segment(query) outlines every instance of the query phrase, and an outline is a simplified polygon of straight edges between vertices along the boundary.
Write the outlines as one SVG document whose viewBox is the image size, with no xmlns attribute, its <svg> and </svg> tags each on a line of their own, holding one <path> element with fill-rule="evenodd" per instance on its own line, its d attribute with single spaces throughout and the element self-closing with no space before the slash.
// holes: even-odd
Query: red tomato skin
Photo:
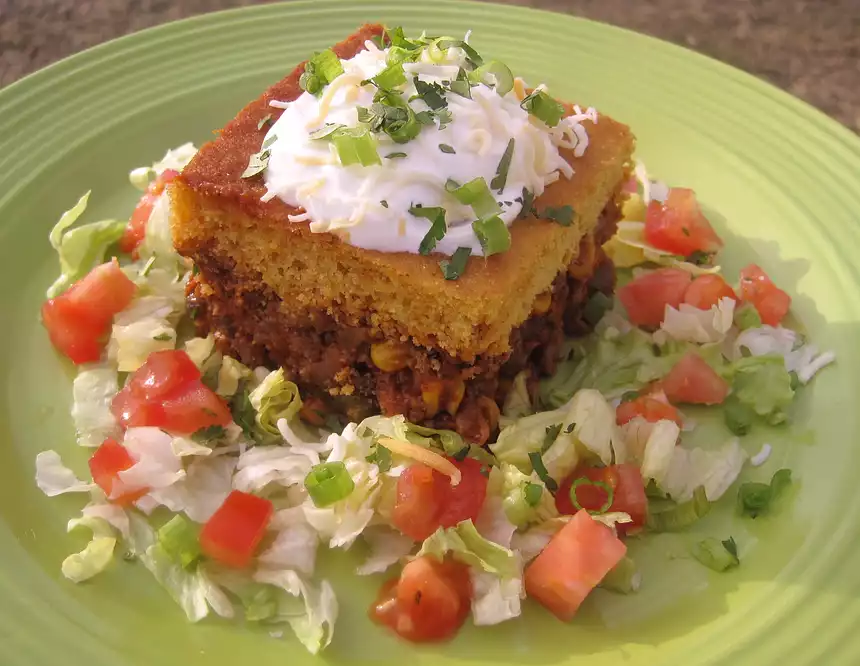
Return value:
<svg viewBox="0 0 860 666">
<path fill-rule="evenodd" d="M 688 288 L 684 296 L 684 302 L 699 309 L 707 310 L 718 304 L 722 298 L 730 298 L 737 301 L 737 297 L 733 289 L 720 275 L 703 275 L 694 279 Z"/>
<path fill-rule="evenodd" d="M 370 614 L 373 620 L 390 628 L 403 638 L 412 642 L 435 642 L 451 638 L 462 625 L 468 615 L 471 604 L 471 585 L 467 567 L 450 559 L 442 563 L 431 557 L 422 557 L 411 561 L 404 568 L 399 580 L 392 580 L 384 584 Z"/>
<path fill-rule="evenodd" d="M 674 403 L 684 403 L 709 405 L 720 404 L 724 401 L 730 390 L 729 384 L 721 377 L 695 352 L 690 351 L 677 362 L 663 380 L 663 390 L 670 401 Z"/>
<path fill-rule="evenodd" d="M 138 489 L 120 495 L 116 497 L 111 497 L 115 481 L 119 481 L 118 473 L 132 467 L 135 463 L 127 449 L 112 438 L 108 438 L 96 450 L 89 460 L 89 466 L 93 480 L 102 490 L 110 502 L 120 505 L 129 505 L 147 493 L 149 488 Z"/>
<path fill-rule="evenodd" d="M 401 532 L 417 541 L 422 541 L 431 535 L 439 526 L 438 518 L 442 507 L 444 484 L 448 483 L 447 477 L 422 464 L 413 464 L 403 471 L 397 481 L 397 497 L 392 515 L 392 522 Z"/>
<path fill-rule="evenodd" d="M 200 533 L 200 546 L 204 554 L 224 565 L 236 568 L 244 568 L 249 565 L 260 542 L 263 538 L 274 510 L 272 502 L 264 498 L 233 489 L 222 504 L 204 525 Z"/>
<path fill-rule="evenodd" d="M 663 419 L 675 421 L 679 426 L 684 425 L 681 416 L 677 409 L 667 402 L 650 395 L 646 395 L 621 403 L 616 410 L 616 421 L 618 425 L 623 425 L 639 415 L 649 422 L 656 422 Z"/>
<path fill-rule="evenodd" d="M 683 300 L 685 293 L 691 282 L 690 274 L 680 269 L 662 268 L 646 274 L 617 289 L 617 295 L 627 311 L 630 321 L 637 326 L 658 327 L 663 320 L 667 305 L 677 308 Z"/>
<path fill-rule="evenodd" d="M 111 411 L 122 428 L 149 426 L 162 427 L 165 422 L 164 412 L 160 404 L 148 401 L 143 397 L 135 394 L 130 386 L 126 386 L 115 395 L 111 404 Z"/>
<path fill-rule="evenodd" d="M 442 508 L 438 518 L 438 524 L 443 527 L 452 527 L 465 520 L 476 520 L 483 506 L 486 497 L 488 478 L 481 474 L 482 464 L 473 458 L 466 458 L 459 462 L 448 458 L 460 471 L 462 476 L 460 483 L 456 486 L 452 486 L 448 478 L 443 476 L 443 493 Z"/>
<path fill-rule="evenodd" d="M 626 546 L 612 532 L 609 528 L 595 521 L 584 510 L 576 513 L 572 519 L 556 534 L 545 548 L 525 570 L 524 581 L 527 594 L 543 605 L 562 621 L 568 621 L 575 615 L 578 608 L 589 593 L 626 554 Z"/>
<path fill-rule="evenodd" d="M 102 326 L 91 322 L 86 319 L 86 315 L 68 301 L 58 298 L 47 300 L 42 306 L 41 311 L 42 322 L 47 330 L 52 345 L 61 353 L 77 365 L 99 361 L 103 346 L 99 340 L 104 331 Z"/>
<path fill-rule="evenodd" d="M 129 383 L 134 393 L 148 400 L 162 398 L 201 378 L 200 371 L 184 350 L 163 350 L 151 353 L 141 367 L 136 370 Z"/>
<path fill-rule="evenodd" d="M 613 489 L 613 502 L 607 511 L 627 513 L 633 519 L 631 523 L 617 525 L 618 532 L 623 534 L 632 530 L 644 527 L 647 519 L 648 502 L 640 470 L 636 465 L 626 463 L 602 467 L 594 467 L 580 466 L 566 479 L 561 483 L 555 498 L 557 510 L 564 515 L 575 515 L 578 510 L 573 504 L 570 497 L 570 490 L 574 480 L 585 477 L 592 481 L 601 481 Z M 577 500 L 584 509 L 592 511 L 602 509 L 607 499 L 607 493 L 597 486 L 581 485 L 577 487 Z"/>
<path fill-rule="evenodd" d="M 42 321 L 55 348 L 76 364 L 99 361 L 103 347 L 103 339 L 107 334 L 114 315 L 126 308 L 136 293 L 137 287 L 122 271 L 114 261 L 97 266 L 62 294 L 45 302 L 41 308 Z"/>
<path fill-rule="evenodd" d="M 645 240 L 654 247 L 686 257 L 697 251 L 711 253 L 720 249 L 723 243 L 701 211 L 694 192 L 686 188 L 671 188 L 666 202 L 652 201 L 647 208 L 645 226 Z"/>
<path fill-rule="evenodd" d="M 791 305 L 791 297 L 784 291 L 778 288 L 760 267 L 753 263 L 741 270 L 740 277 L 740 293 L 743 301 L 752 303 L 758 312 L 763 324 L 771 326 L 778 326 L 789 310 Z"/>
<path fill-rule="evenodd" d="M 144 240 L 148 221 L 157 200 L 164 191 L 166 185 L 177 177 L 180 172 L 166 168 L 148 188 L 139 201 L 134 210 L 124 233 L 119 243 L 120 250 L 125 253 L 133 253 Z"/>
<path fill-rule="evenodd" d="M 158 425 L 169 431 L 184 433 L 192 433 L 203 428 L 214 426 L 227 426 L 232 420 L 231 412 L 225 401 L 200 381 L 197 380 L 160 399 L 161 407 L 164 417 L 163 423 L 150 425 Z"/>
</svg>

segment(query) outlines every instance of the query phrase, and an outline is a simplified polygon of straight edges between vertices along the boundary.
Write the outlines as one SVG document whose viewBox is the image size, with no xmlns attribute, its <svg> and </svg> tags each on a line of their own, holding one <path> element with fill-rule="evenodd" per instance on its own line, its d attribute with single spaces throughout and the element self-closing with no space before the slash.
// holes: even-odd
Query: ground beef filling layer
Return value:
<svg viewBox="0 0 860 666">
<path fill-rule="evenodd" d="M 416 346 L 407 341 L 385 339 L 370 326 L 343 326 L 327 311 L 303 312 L 301 325 L 281 311 L 281 298 L 271 290 L 245 287 L 224 260 L 205 252 L 196 257 L 199 271 L 188 284 L 188 303 L 200 334 L 213 333 L 219 350 L 250 366 L 282 367 L 301 389 L 304 403 L 301 417 L 320 426 L 329 413 L 354 421 L 375 413 L 404 414 L 409 421 L 457 431 L 468 440 L 483 445 L 498 427 L 499 409 L 516 374 L 527 370 L 533 379 L 553 373 L 565 335 L 582 335 L 591 330 L 595 319 L 587 306 L 597 292 L 611 297 L 615 283 L 614 268 L 600 247 L 614 232 L 619 213 L 614 202 L 603 212 L 596 233 L 583 239 L 578 257 L 557 276 L 550 289 L 536 298 L 531 316 L 511 333 L 509 354 L 477 357 L 473 363 L 464 363 L 442 351 Z"/>
</svg>

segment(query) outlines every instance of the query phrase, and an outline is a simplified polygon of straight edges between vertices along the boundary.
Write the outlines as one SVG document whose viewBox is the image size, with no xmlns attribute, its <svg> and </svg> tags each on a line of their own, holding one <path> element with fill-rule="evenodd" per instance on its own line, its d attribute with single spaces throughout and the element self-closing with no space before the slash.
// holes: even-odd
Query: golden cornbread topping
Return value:
<svg viewBox="0 0 860 666">
<path fill-rule="evenodd" d="M 389 30 L 386 49 L 368 39 L 365 50 L 344 61 L 329 51 L 313 56 L 301 81 L 305 92 L 293 102 L 270 102 L 285 111 L 269 130 L 259 153 L 253 156 L 246 176 L 262 173 L 268 190 L 265 199 L 278 198 L 305 211 L 290 219 L 309 222 L 312 232 L 335 232 L 355 246 L 388 252 L 439 253 L 455 256 L 447 265 L 446 277 L 456 277 L 458 263 L 472 254 L 488 256 L 509 249 L 509 225 L 519 216 L 531 212 L 531 201 L 555 180 L 572 177 L 573 169 L 559 151 L 566 148 L 581 157 L 589 143 L 584 121 L 597 122 L 596 111 L 575 108 L 573 116 L 563 117 L 566 109 L 540 86 L 530 94 L 507 66 L 497 61 L 485 61 L 466 41 L 444 37 L 407 40 L 400 29 Z M 566 207 L 541 212 L 565 225 L 573 219 L 573 209 Z"/>
</svg>

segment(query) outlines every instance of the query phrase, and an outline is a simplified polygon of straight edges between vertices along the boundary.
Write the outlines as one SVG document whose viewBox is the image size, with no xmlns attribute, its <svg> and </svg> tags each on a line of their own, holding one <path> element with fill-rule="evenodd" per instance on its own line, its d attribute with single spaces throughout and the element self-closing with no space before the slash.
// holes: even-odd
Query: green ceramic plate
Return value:
<svg viewBox="0 0 860 666">
<path fill-rule="evenodd" d="M 315 663 L 292 639 L 274 640 L 264 631 L 218 621 L 190 625 L 143 568 L 121 562 L 88 584 L 76 586 L 61 578 L 59 562 L 82 542 L 65 534 L 65 521 L 80 509 L 79 498 L 46 499 L 33 485 L 34 455 L 52 447 L 83 472 L 86 452 L 76 449 L 70 419 L 70 369 L 56 358 L 38 321 L 38 306 L 57 269 L 46 235 L 59 213 L 92 187 L 90 219 L 129 214 L 137 196 L 125 179 L 128 170 L 187 140 L 203 142 L 236 111 L 314 50 L 335 42 L 366 20 L 402 24 L 410 31 L 460 34 L 471 27 L 476 46 L 501 58 L 530 81 L 545 81 L 561 97 L 583 101 L 631 125 L 639 139 L 639 155 L 659 177 L 697 189 L 726 241 L 725 266 L 730 275 L 746 262 L 757 261 L 794 297 L 794 316 L 821 347 L 836 349 L 840 359 L 806 390 L 794 426 L 767 435 L 776 452 L 766 467 L 745 473 L 748 478 L 765 477 L 779 466 L 789 465 L 801 481 L 793 501 L 776 516 L 742 523 L 731 518 L 731 503 L 702 522 L 701 531 L 737 537 L 744 555 L 741 568 L 725 575 L 710 574 L 688 560 L 666 558 L 680 544 L 658 541 L 645 549 L 646 582 L 635 600 L 595 595 L 570 627 L 529 603 L 523 620 L 480 631 L 469 628 L 448 646 L 414 649 L 373 628 L 364 613 L 379 582 L 350 576 L 351 557 L 332 557 L 326 564 L 340 593 L 342 612 L 334 643 L 322 659 L 334 664 L 409 660 L 423 664 L 585 663 L 604 664 L 860 664 L 860 570 L 856 567 L 860 538 L 860 427 L 856 400 L 860 392 L 860 272 L 856 258 L 860 242 L 860 140 L 802 103 L 746 75 L 688 51 L 621 30 L 563 16 L 517 8 L 439 0 L 424 8 L 393 0 L 362 3 L 311 0 L 204 16 L 133 35 L 67 59 L 0 92 L 0 276 L 4 342 L 0 356 L 3 395 L 0 417 L 0 664 L 184 665 Z"/>
</svg>

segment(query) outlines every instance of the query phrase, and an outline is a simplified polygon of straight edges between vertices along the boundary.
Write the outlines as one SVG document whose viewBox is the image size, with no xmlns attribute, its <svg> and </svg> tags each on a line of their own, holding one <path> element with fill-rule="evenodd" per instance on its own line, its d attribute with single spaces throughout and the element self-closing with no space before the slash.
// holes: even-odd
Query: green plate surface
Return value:
<svg viewBox="0 0 860 666">
<path fill-rule="evenodd" d="M 860 664 L 860 578 L 860 492 L 860 408 L 860 272 L 856 258 L 860 242 L 860 140 L 796 99 L 737 71 L 674 46 L 603 25 L 532 10 L 440 0 L 422 7 L 399 1 L 355 2 L 316 0 L 215 14 L 132 35 L 65 60 L 0 92 L 0 286 L 4 344 L 0 353 L 0 664 L 123 665 L 310 664 L 316 662 L 289 636 L 276 641 L 262 630 L 215 620 L 191 626 L 142 567 L 120 562 L 92 582 L 76 586 L 61 578 L 59 562 L 83 542 L 65 534 L 65 522 L 80 510 L 80 497 L 45 498 L 33 483 L 34 455 L 52 447 L 82 473 L 86 452 L 76 448 L 69 414 L 71 369 L 55 356 L 38 321 L 38 306 L 57 269 L 46 239 L 50 226 L 86 189 L 93 189 L 88 220 L 129 214 L 137 196 L 127 182 L 128 169 L 158 159 L 166 149 L 190 139 L 200 144 L 247 102 L 313 51 L 339 40 L 366 20 L 405 25 L 408 31 L 460 34 L 472 28 L 475 46 L 505 61 L 530 82 L 545 81 L 556 95 L 589 104 L 631 125 L 639 139 L 639 155 L 660 178 L 696 189 L 725 240 L 724 265 L 729 276 L 750 260 L 760 263 L 794 298 L 794 317 L 820 347 L 836 349 L 840 360 L 806 390 L 794 426 L 768 434 L 775 454 L 765 467 L 745 472 L 745 478 L 764 478 L 781 466 L 791 466 L 800 482 L 794 500 L 777 515 L 739 524 L 731 519 L 731 502 L 703 522 L 702 532 L 737 536 L 745 557 L 733 574 L 703 574 L 686 559 L 668 559 L 659 540 L 642 557 L 656 562 L 639 598 L 626 607 L 601 594 L 588 601 L 574 624 L 564 626 L 530 603 L 522 620 L 489 629 L 468 628 L 450 645 L 413 649 L 372 626 L 364 614 L 380 580 L 352 577 L 353 556 L 331 556 L 325 564 L 340 595 L 342 611 L 334 643 L 320 660 L 334 664 L 411 660 L 417 664 L 709 664 Z"/>
</svg>

